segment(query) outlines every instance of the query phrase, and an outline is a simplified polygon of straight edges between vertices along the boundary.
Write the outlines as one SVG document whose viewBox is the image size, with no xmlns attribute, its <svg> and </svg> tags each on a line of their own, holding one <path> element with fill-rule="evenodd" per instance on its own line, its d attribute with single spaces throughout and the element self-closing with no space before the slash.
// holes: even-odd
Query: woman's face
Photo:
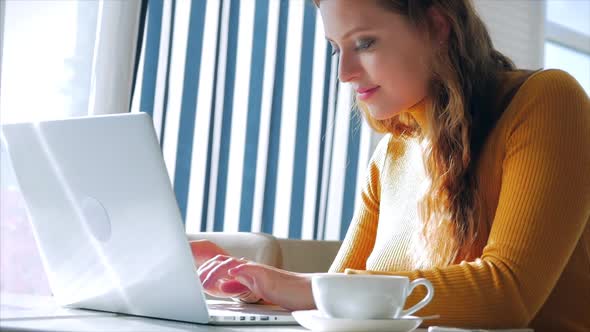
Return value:
<svg viewBox="0 0 590 332">
<path fill-rule="evenodd" d="M 431 72 L 429 61 L 432 48 L 424 35 L 403 16 L 379 6 L 376 0 L 322 0 L 319 7 L 323 20 L 326 37 L 331 44 L 335 54 L 340 58 L 338 75 L 341 81 L 351 83 L 359 101 L 367 105 L 373 117 L 378 120 L 388 119 L 421 101 L 426 95 Z"/>
</svg>

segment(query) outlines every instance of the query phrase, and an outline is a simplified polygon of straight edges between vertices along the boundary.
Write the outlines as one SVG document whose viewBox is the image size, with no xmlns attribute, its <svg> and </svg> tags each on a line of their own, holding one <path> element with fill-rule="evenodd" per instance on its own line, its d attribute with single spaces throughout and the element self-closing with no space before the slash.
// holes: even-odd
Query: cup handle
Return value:
<svg viewBox="0 0 590 332">
<path fill-rule="evenodd" d="M 430 281 L 423 278 L 419 278 L 411 282 L 408 287 L 408 293 L 407 291 L 408 296 L 411 294 L 415 287 L 422 285 L 427 288 L 427 293 L 425 297 L 419 302 L 410 308 L 402 311 L 400 316 L 403 317 L 411 314 L 421 309 L 429 303 L 432 299 L 434 295 L 434 289 Z"/>
</svg>

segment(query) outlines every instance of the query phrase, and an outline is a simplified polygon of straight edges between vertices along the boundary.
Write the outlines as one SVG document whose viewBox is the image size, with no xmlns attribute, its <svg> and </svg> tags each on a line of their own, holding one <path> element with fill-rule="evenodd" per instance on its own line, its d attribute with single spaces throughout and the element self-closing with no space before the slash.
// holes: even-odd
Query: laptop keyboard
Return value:
<svg viewBox="0 0 590 332">
<path fill-rule="evenodd" d="M 274 305 L 268 305 L 248 304 L 227 302 L 221 303 L 210 303 L 208 300 L 208 307 L 211 313 L 217 315 L 218 312 L 224 315 L 238 315 L 242 314 L 249 315 L 263 315 L 267 316 L 272 315 L 290 315 L 290 312 L 278 306 Z"/>
<path fill-rule="evenodd" d="M 221 303 L 211 303 L 208 300 L 208 309 L 213 324 L 285 324 L 290 325 L 296 323 L 290 312 L 278 306 L 271 305 L 244 304 L 231 302 Z"/>
</svg>

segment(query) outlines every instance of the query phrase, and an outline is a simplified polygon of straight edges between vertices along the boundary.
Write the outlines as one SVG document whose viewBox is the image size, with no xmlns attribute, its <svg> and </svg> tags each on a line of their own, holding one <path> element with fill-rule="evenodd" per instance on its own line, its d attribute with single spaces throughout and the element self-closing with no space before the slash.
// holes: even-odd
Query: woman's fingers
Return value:
<svg viewBox="0 0 590 332">
<path fill-rule="evenodd" d="M 261 293 L 268 290 L 257 286 L 265 284 L 266 270 L 270 268 L 260 264 L 249 263 L 245 260 L 223 255 L 217 255 L 201 265 L 198 270 L 200 280 L 206 293 L 214 296 L 223 297 L 237 297 L 245 301 L 250 298 L 256 298 L 257 301 L 261 296 Z M 274 271 L 271 268 L 270 273 Z M 232 274 L 228 273 L 232 270 Z"/>
<path fill-rule="evenodd" d="M 219 296 L 225 296 L 227 297 L 236 295 L 236 293 L 228 294 L 220 290 L 220 281 L 231 279 L 227 272 L 228 270 L 237 266 L 245 263 L 246 262 L 230 257 L 223 261 L 211 267 L 204 278 L 201 276 L 203 288 L 207 291 L 216 293 Z"/>
<path fill-rule="evenodd" d="M 228 269 L 228 274 L 235 278 L 238 282 L 246 287 L 249 291 L 241 294 L 236 297 L 241 301 L 247 303 L 258 303 L 261 299 L 265 299 L 263 293 L 267 290 L 262 288 L 265 283 L 265 278 L 264 271 L 267 266 L 254 263 L 246 263 L 248 264 L 243 264 L 229 270 Z M 231 275 L 229 272 L 230 271 L 234 272 Z"/>
<path fill-rule="evenodd" d="M 250 289 L 248 287 L 237 280 L 233 279 L 228 279 L 230 280 L 223 280 L 219 283 L 219 287 L 218 287 L 221 292 L 228 294 L 234 294 L 230 296 L 238 296 L 238 297 L 243 294 L 250 293 Z"/>
<path fill-rule="evenodd" d="M 245 277 L 251 280 L 258 278 L 269 269 L 265 266 L 260 264 L 252 263 L 247 264 L 242 264 L 228 270 L 228 275 L 235 277 Z"/>
<path fill-rule="evenodd" d="M 259 264 L 242 264 L 228 270 L 228 275 L 232 277 L 250 289 L 252 292 L 266 300 L 266 294 L 274 288 L 274 280 L 268 277 L 268 273 L 273 271 L 266 266 Z"/>
<path fill-rule="evenodd" d="M 306 278 L 299 275 L 261 264 L 244 264 L 228 270 L 228 274 L 235 279 L 246 286 L 255 294 L 267 302 L 276 304 L 290 310 L 297 310 L 301 308 L 313 308 L 314 305 L 312 296 L 305 296 L 307 290 L 311 288 Z"/>
<path fill-rule="evenodd" d="M 189 242 L 190 247 L 197 266 L 201 265 L 205 262 L 218 255 L 229 255 L 226 251 L 212 242 L 208 240 L 194 240 Z"/>
<path fill-rule="evenodd" d="M 208 275 L 211 269 L 212 269 L 216 266 L 229 258 L 229 256 L 223 256 L 219 255 L 212 258 L 210 259 L 201 265 L 197 270 L 201 283 L 203 283 L 205 279 Z"/>
</svg>

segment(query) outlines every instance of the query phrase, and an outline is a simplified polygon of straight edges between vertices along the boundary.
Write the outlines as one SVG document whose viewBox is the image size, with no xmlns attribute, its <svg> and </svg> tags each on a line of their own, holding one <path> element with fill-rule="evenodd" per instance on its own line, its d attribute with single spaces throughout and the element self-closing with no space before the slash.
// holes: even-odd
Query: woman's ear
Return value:
<svg viewBox="0 0 590 332">
<path fill-rule="evenodd" d="M 446 44 L 449 38 L 450 30 L 450 23 L 448 18 L 442 14 L 440 10 L 433 6 L 429 8 L 427 13 L 432 23 L 433 33 L 433 39 L 436 43 L 441 45 Z"/>
</svg>

